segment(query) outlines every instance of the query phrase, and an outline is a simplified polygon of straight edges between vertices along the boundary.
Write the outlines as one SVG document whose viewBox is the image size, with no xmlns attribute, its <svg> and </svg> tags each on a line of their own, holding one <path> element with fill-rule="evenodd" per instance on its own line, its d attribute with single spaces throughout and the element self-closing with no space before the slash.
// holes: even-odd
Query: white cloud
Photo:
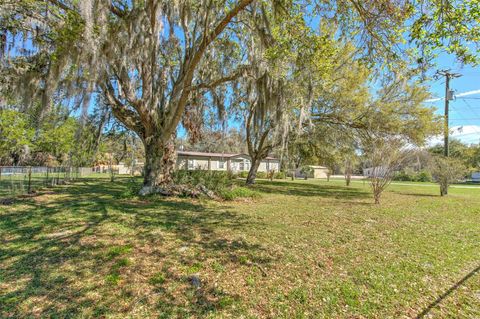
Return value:
<svg viewBox="0 0 480 319">
<path fill-rule="evenodd" d="M 473 90 L 471 91 L 464 92 L 462 93 L 454 94 L 455 97 L 462 97 L 471 95 L 480 94 L 480 90 Z M 444 100 L 444 97 L 440 97 L 442 98 L 434 98 L 425 100 L 425 102 L 434 102 L 442 100 Z"/>
<path fill-rule="evenodd" d="M 472 95 L 479 94 L 480 92 L 480 90 L 475 90 L 471 91 L 468 91 L 463 93 L 455 94 L 455 97 L 460 97 Z"/>
<path fill-rule="evenodd" d="M 463 126 L 456 126 L 450 127 L 450 138 L 458 139 L 464 143 L 470 144 L 475 142 L 475 144 L 480 142 L 480 125 L 465 125 Z M 443 144 L 443 135 L 439 135 L 429 139 L 427 143 L 432 146 L 438 144 Z"/>
</svg>

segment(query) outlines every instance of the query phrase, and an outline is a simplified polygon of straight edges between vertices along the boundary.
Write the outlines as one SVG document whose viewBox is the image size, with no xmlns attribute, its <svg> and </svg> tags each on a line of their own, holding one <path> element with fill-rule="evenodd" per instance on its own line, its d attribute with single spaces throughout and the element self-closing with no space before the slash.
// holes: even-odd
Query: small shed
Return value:
<svg viewBox="0 0 480 319">
<path fill-rule="evenodd" d="M 324 166 L 320 166 L 310 165 L 309 168 L 310 166 L 313 170 L 313 178 L 325 178 L 325 180 L 328 176 L 329 169 L 328 168 Z"/>
</svg>

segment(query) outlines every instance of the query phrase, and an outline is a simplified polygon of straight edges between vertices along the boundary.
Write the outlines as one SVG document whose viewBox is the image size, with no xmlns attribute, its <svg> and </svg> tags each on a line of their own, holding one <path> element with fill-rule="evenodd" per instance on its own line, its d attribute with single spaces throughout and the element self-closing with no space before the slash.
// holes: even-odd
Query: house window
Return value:
<svg viewBox="0 0 480 319">
<path fill-rule="evenodd" d="M 225 162 L 224 160 L 220 160 L 219 159 L 218 164 L 219 169 L 224 169 L 225 167 Z"/>
<path fill-rule="evenodd" d="M 194 169 L 194 166 L 195 164 L 193 159 L 188 159 L 187 164 L 188 162 L 187 167 L 189 169 Z"/>
<path fill-rule="evenodd" d="M 240 162 L 239 165 L 239 169 L 240 171 L 244 171 L 244 162 Z"/>
</svg>

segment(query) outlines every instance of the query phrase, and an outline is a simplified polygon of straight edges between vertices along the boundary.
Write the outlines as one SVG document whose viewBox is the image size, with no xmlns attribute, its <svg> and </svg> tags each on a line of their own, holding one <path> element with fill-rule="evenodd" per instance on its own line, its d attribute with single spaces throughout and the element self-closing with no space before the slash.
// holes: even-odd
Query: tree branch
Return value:
<svg viewBox="0 0 480 319">
<path fill-rule="evenodd" d="M 164 129 L 163 134 L 168 137 L 174 132 L 180 120 L 185 108 L 189 95 L 195 69 L 201 60 L 209 44 L 215 40 L 226 27 L 233 18 L 255 0 L 242 0 L 231 10 L 227 14 L 207 36 L 202 38 L 202 40 L 192 58 L 187 60 L 185 72 L 184 74 L 177 83 L 181 85 L 181 93 L 177 103 L 174 104 L 175 107 L 169 109 L 166 120 L 166 125 Z M 173 89 L 171 98 L 175 100 L 177 93 L 177 89 Z"/>
<path fill-rule="evenodd" d="M 138 114 L 135 112 L 127 108 L 115 95 L 114 89 L 109 82 L 107 82 L 103 84 L 102 83 L 101 87 L 105 94 L 112 110 L 112 112 L 117 119 L 128 128 L 137 133 L 141 137 L 145 138 L 145 129 Z"/>
<path fill-rule="evenodd" d="M 241 67 L 231 74 L 224 77 L 218 78 L 213 80 L 208 83 L 202 83 L 192 86 L 190 90 L 195 91 L 193 90 L 204 89 L 211 89 L 216 87 L 222 84 L 233 81 L 237 79 L 243 75 L 244 68 Z"/>
<path fill-rule="evenodd" d="M 78 13 L 76 10 L 70 7 L 61 1 L 59 0 L 47 0 L 47 1 L 56 6 L 60 8 L 65 11 L 70 11 Z M 122 11 L 122 10 L 115 6 L 114 6 L 112 2 L 110 2 L 110 11 L 114 14 L 119 17 L 124 17 L 126 14 L 126 12 Z"/>
</svg>

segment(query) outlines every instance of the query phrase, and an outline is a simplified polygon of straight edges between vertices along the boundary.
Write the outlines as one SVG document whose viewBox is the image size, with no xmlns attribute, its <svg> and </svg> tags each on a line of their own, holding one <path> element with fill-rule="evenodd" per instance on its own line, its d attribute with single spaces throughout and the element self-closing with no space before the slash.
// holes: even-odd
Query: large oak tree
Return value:
<svg viewBox="0 0 480 319">
<path fill-rule="evenodd" d="M 91 93 L 102 95 L 107 101 L 114 116 L 143 140 L 146 157 L 143 193 L 153 192 L 158 185 L 169 183 L 174 161 L 174 137 L 180 120 L 194 136 L 202 119 L 202 107 L 221 103 L 225 95 L 218 87 L 243 75 L 249 61 L 245 58 L 247 44 L 238 35 L 238 28 L 256 30 L 255 20 L 244 17 L 255 12 L 254 4 L 258 7 L 264 6 L 269 14 L 267 20 L 278 17 L 277 12 L 283 12 L 285 19 L 290 19 L 292 10 L 301 10 L 304 14 L 333 22 L 337 36 L 358 40 L 359 55 L 371 56 L 370 62 L 387 64 L 401 60 L 410 55 L 417 56 L 416 64 L 427 66 L 433 49 L 444 48 L 458 55 L 464 62 L 474 62 L 479 34 L 477 1 L 444 5 L 445 1 L 399 1 L 393 0 L 371 1 L 341 0 L 334 1 L 316 0 L 112 0 L 3 0 L 0 4 L 1 100 L 4 105 L 10 95 L 24 98 L 22 104 L 27 107 L 40 99 L 45 108 L 61 102 L 89 109 Z M 405 40 L 415 45 L 416 51 L 405 52 Z"/>
<path fill-rule="evenodd" d="M 19 47 L 6 48 L 4 67 L 9 68 L 11 76 L 6 81 L 13 90 L 19 89 L 28 99 L 23 102 L 28 105 L 35 97 L 43 100 L 46 107 L 54 100 L 78 98 L 79 103 L 88 109 L 90 93 L 95 92 L 105 97 L 114 116 L 124 125 L 136 133 L 144 143 L 146 157 L 144 181 L 144 193 L 154 191 L 156 186 L 169 182 L 175 158 L 173 142 L 176 129 L 184 113 L 207 91 L 239 75 L 236 68 L 242 59 L 234 60 L 233 41 L 224 31 L 253 0 L 225 1 L 106 1 L 92 0 L 79 2 L 63 0 L 3 2 L 2 10 L 13 16 L 15 21 L 2 17 L 6 27 L 1 34 L 13 40 L 23 37 L 30 43 Z M 8 38 L 1 47 L 7 46 Z"/>
</svg>

